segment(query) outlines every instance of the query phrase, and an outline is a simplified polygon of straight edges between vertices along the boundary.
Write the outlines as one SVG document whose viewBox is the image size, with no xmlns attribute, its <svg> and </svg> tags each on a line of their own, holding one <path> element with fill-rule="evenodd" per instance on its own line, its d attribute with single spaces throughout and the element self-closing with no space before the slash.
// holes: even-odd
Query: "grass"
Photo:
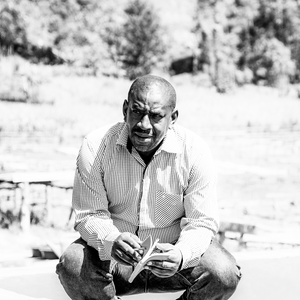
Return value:
<svg viewBox="0 0 300 300">
<path fill-rule="evenodd" d="M 40 85 L 39 95 L 41 104 L 14 103 L 0 102 L 1 117 L 0 126 L 2 132 L 21 133 L 27 133 L 42 132 L 49 135 L 63 136 L 65 139 L 69 136 L 82 136 L 95 128 L 114 121 L 122 120 L 122 104 L 127 95 L 127 91 L 131 82 L 124 79 L 118 79 L 103 77 L 99 78 L 91 77 L 52 77 Z M 300 130 L 300 101 L 295 97 L 279 97 L 276 90 L 266 88 L 250 86 L 237 89 L 229 94 L 218 94 L 212 89 L 201 87 L 201 81 L 197 86 L 196 79 L 189 76 L 179 76 L 170 79 L 178 93 L 179 122 L 200 134 L 204 132 L 213 134 L 225 130 L 258 130 L 262 131 L 291 130 Z"/>
</svg>

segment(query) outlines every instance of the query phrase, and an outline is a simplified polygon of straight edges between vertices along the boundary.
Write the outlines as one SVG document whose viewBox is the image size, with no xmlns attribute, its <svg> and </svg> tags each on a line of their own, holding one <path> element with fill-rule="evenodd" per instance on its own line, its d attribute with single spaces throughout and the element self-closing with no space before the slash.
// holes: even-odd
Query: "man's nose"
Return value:
<svg viewBox="0 0 300 300">
<path fill-rule="evenodd" d="M 151 128 L 151 124 L 148 114 L 144 114 L 146 115 L 143 115 L 140 121 L 141 128 L 143 129 L 147 129 Z"/>
</svg>

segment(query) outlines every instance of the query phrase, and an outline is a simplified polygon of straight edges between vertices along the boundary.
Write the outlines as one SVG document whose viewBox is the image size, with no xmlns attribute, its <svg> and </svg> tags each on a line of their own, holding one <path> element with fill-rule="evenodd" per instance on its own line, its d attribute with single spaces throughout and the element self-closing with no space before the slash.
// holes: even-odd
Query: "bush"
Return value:
<svg viewBox="0 0 300 300">
<path fill-rule="evenodd" d="M 291 58 L 291 54 L 290 49 L 281 42 L 275 38 L 270 39 L 258 39 L 253 48 L 253 53 L 250 58 L 249 63 L 249 67 L 253 70 L 254 76 L 254 82 L 259 84 L 259 81 L 264 81 L 267 85 L 276 87 L 282 80 L 287 78 L 295 74 L 295 63 Z"/>
<path fill-rule="evenodd" d="M 113 60 L 123 68 L 126 72 L 127 77 L 131 80 L 139 76 L 150 73 L 153 67 L 158 64 L 165 50 L 164 44 L 161 38 L 161 30 L 159 20 L 152 7 L 140 0 L 133 0 L 125 9 L 125 22 L 120 26 L 116 28 L 111 27 L 108 31 L 108 33 L 105 38 L 106 41 L 110 47 L 110 52 Z"/>
<path fill-rule="evenodd" d="M 25 44 L 27 40 L 25 27 L 26 28 L 24 20 L 19 10 L 12 6 L 8 4 L 1 9 L 0 14 L 0 46 L 3 51 L 6 52 L 12 49 L 13 45 L 17 43 L 20 44 Z"/>
</svg>

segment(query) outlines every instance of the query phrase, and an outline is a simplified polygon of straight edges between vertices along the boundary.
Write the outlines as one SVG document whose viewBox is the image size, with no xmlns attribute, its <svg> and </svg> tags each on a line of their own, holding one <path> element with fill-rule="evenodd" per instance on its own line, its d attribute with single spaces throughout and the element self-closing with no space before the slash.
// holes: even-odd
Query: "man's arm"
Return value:
<svg viewBox="0 0 300 300">
<path fill-rule="evenodd" d="M 160 250 L 169 255 L 168 259 L 161 261 L 152 261 L 146 265 L 157 277 L 168 277 L 173 275 L 179 270 L 197 265 L 202 255 L 210 245 L 211 241 L 218 229 L 218 218 L 216 190 L 216 171 L 210 151 L 207 145 L 200 139 L 192 150 L 186 153 L 191 163 L 188 181 L 188 185 L 184 192 L 184 201 L 185 215 L 181 220 L 181 233 L 176 245 L 168 244 L 158 244 Z"/>
<path fill-rule="evenodd" d="M 176 245 L 180 250 L 182 254 L 183 260 L 181 268 L 185 268 L 194 266 L 198 264 L 202 254 L 204 253 L 209 246 L 212 239 L 218 230 L 218 213 L 216 189 L 216 184 L 217 178 L 215 165 L 210 151 L 207 145 L 203 141 L 199 141 L 193 148 L 190 154 L 193 162 L 190 172 L 188 186 L 184 193 L 184 197 L 185 217 L 182 218 L 181 223 L 182 231 Z"/>
<path fill-rule="evenodd" d="M 79 232 L 81 236 L 89 245 L 98 250 L 100 259 L 104 260 L 111 259 L 111 249 L 114 241 L 120 234 L 119 230 L 114 226 L 108 207 L 108 202 L 105 188 L 103 182 L 102 176 L 103 174 L 100 161 L 101 157 L 100 146 L 99 149 L 94 149 L 90 142 L 85 137 L 77 159 L 77 162 L 74 183 L 72 205 L 76 216 L 74 228 Z"/>
</svg>

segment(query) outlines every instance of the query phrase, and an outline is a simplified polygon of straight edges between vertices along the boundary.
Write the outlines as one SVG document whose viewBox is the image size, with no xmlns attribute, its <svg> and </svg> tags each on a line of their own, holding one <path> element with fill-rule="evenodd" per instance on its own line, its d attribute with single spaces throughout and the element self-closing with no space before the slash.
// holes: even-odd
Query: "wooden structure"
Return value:
<svg viewBox="0 0 300 300">
<path fill-rule="evenodd" d="M 241 220 L 224 220 L 220 222 L 220 226 L 218 234 L 220 243 L 222 244 L 225 240 L 226 236 L 226 233 L 234 233 L 238 234 L 236 239 L 239 243 L 240 247 L 245 245 L 244 236 L 246 234 L 251 234 L 255 233 L 256 226 L 257 225 L 244 222 Z"/>
<path fill-rule="evenodd" d="M 9 187 L 10 189 L 14 188 L 15 190 L 20 187 L 21 193 L 20 218 L 20 225 L 23 230 L 28 230 L 30 226 L 30 210 L 29 206 L 32 204 L 29 196 L 30 190 L 30 185 L 37 184 L 41 184 L 45 186 L 45 194 L 46 198 L 45 203 L 47 211 L 50 215 L 51 211 L 51 207 L 50 202 L 48 195 L 48 191 L 49 187 L 54 187 L 66 189 L 70 189 L 73 187 L 73 183 L 74 171 L 62 171 L 58 172 L 27 172 L 5 173 L 0 174 L 0 185 L 4 185 L 3 188 Z"/>
</svg>

